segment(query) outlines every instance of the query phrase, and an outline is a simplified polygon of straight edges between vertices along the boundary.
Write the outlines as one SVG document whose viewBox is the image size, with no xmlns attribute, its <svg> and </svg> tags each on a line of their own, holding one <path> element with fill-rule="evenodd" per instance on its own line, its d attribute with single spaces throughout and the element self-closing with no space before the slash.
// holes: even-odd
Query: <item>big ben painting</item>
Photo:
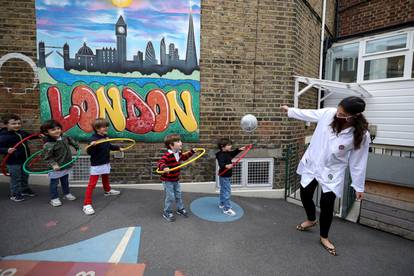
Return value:
<svg viewBox="0 0 414 276">
<path fill-rule="evenodd" d="M 55 119 L 60 122 L 67 134 L 83 141 L 92 133 L 91 123 L 95 118 L 104 117 L 110 121 L 110 136 L 115 137 L 126 137 L 145 142 L 160 142 L 168 133 L 180 133 L 184 141 L 199 141 L 199 116 L 200 70 L 199 66 L 200 32 L 200 0 L 185 1 L 181 0 L 162 1 L 136 0 L 117 1 L 99 0 L 82 1 L 74 0 L 36 0 L 37 37 L 38 45 L 38 60 L 40 83 L 41 120 Z"/>
</svg>

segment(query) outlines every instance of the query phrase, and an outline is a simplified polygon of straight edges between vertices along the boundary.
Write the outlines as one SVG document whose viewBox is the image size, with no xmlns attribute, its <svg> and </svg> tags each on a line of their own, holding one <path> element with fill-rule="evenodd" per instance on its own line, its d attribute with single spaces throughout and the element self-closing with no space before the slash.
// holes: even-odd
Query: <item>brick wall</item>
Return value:
<svg viewBox="0 0 414 276">
<path fill-rule="evenodd" d="M 299 74 L 314 77 L 318 77 L 319 63 L 320 23 L 304 1 L 225 1 L 209 0 L 202 2 L 201 51 L 201 86 L 202 84 L 200 135 L 202 144 L 214 148 L 213 140 L 220 136 L 229 136 L 235 141 L 242 144 L 253 142 L 256 147 L 271 149 L 279 148 L 284 149 L 291 143 L 303 143 L 303 137 L 311 132 L 312 128 L 306 129 L 303 123 L 288 119 L 280 113 L 279 106 L 283 104 L 293 105 L 294 75 Z M 247 113 L 253 113 L 259 119 L 259 129 L 252 135 L 245 135 L 239 128 L 240 118 Z M 283 183 L 284 161 L 275 164 L 275 187 L 281 187 Z M 308 93 L 301 100 L 301 107 L 316 107 L 316 93 Z M 204 159 L 205 166 L 209 168 L 207 178 L 214 166 L 214 157 Z M 332 10 L 335 5 L 330 5 L 327 9 Z M 317 4 L 321 7 L 321 1 Z"/>
<path fill-rule="evenodd" d="M 306 129 L 303 123 L 287 119 L 279 110 L 279 106 L 283 104 L 293 105 L 294 75 L 298 74 L 314 77 L 318 77 L 319 63 L 319 55 L 320 23 L 309 7 L 315 7 L 316 14 L 320 14 L 321 1 L 311 1 L 308 6 L 304 0 L 234 0 L 230 1 L 202 0 L 201 23 L 201 53 L 200 142 L 184 146 L 187 147 L 201 146 L 208 149 L 207 156 L 183 171 L 183 181 L 213 181 L 215 161 L 216 139 L 220 137 L 231 137 L 235 142 L 235 146 L 254 143 L 256 148 L 269 149 L 285 149 L 289 143 L 303 144 L 303 137 L 313 129 Z M 34 59 L 36 55 L 34 0 L 23 0 L 12 3 L 1 0 L 1 6 L 7 8 L 0 10 L 1 49 L 0 56 L 12 52 L 22 52 Z M 151 173 L 153 162 L 159 158 L 163 145 L 159 143 L 137 143 L 136 149 L 125 152 L 125 159 L 114 159 L 113 164 L 112 182 L 133 183 L 158 182 L 158 176 Z M 11 112 L 22 114 L 26 128 L 30 130 L 39 128 L 38 92 L 24 95 L 7 94 L 2 88 L 0 96 L 2 100 L 0 113 Z M 10 62 L 3 67 L 0 74 L 16 87 L 30 80 L 30 71 L 24 63 Z M 239 125 L 241 117 L 248 113 L 254 114 L 259 119 L 259 128 L 251 135 L 242 132 Z M 280 161 L 275 164 L 275 187 L 282 187 L 284 179 L 284 162 Z M 305 95 L 300 101 L 302 107 L 316 107 L 316 92 Z M 336 5 L 330 4 L 328 8 L 330 31 L 333 32 L 332 8 Z"/>
<path fill-rule="evenodd" d="M 336 2 L 338 1 L 326 0 L 326 16 L 325 20 L 326 20 L 325 24 L 328 31 L 330 31 L 332 35 L 333 34 L 335 26 L 335 12 Z M 322 18 L 323 1 L 319 0 L 307 0 L 308 3 L 319 17 Z M 321 27 L 319 24 L 319 28 Z M 304 1 L 301 2 L 304 3 Z"/>
<path fill-rule="evenodd" d="M 408 22 L 414 22 L 414 0 L 395 0 L 391 1 L 387 0 L 373 0 L 369 1 L 365 0 L 341 0 L 339 3 L 339 37 L 346 36 L 377 29 L 396 25 Z"/>
<path fill-rule="evenodd" d="M 309 12 L 308 6 L 302 1 L 296 1 L 295 10 L 295 15 L 293 29 L 293 40 L 291 46 L 292 53 L 291 58 L 293 75 L 300 75 L 318 78 L 319 72 L 320 36 L 321 24 L 313 14 Z M 304 123 L 300 121 L 285 118 L 286 133 L 288 133 L 286 141 L 283 142 L 283 148 L 291 147 L 290 164 L 292 169 L 290 171 L 290 180 L 294 179 L 296 167 L 304 151 L 304 137 L 312 134 L 315 126 L 313 123 L 310 127 L 306 127 Z M 301 96 L 299 100 L 299 108 L 315 108 L 317 105 L 317 91 L 312 89 Z M 320 15 L 322 10 L 322 1 L 313 1 L 313 6 L 316 12 Z M 290 94 L 286 96 L 289 101 L 289 106 L 293 106 L 293 98 Z M 329 11 L 335 5 L 327 5 L 327 15 Z M 284 160 L 279 166 L 284 169 L 285 165 Z M 288 90 L 293 94 L 294 88 L 293 86 Z M 327 29 L 332 33 L 333 29 Z M 294 84 L 292 79 L 291 85 Z M 326 37 L 329 34 L 325 33 Z"/>
<path fill-rule="evenodd" d="M 37 130 L 39 125 L 38 99 L 39 95 L 37 90 L 31 92 L 25 95 L 21 94 L 25 88 L 33 86 L 34 73 L 30 66 L 25 62 L 16 59 L 12 59 L 3 64 L 0 73 L 0 114 L 9 113 L 15 113 L 20 114 L 27 129 L 32 130 Z M 36 57 L 36 37 L 34 1 L 27 0 L 25 1 L 8 1 L 0 0 L 0 57 L 10 53 L 21 53 L 29 57 L 34 60 Z"/>
</svg>

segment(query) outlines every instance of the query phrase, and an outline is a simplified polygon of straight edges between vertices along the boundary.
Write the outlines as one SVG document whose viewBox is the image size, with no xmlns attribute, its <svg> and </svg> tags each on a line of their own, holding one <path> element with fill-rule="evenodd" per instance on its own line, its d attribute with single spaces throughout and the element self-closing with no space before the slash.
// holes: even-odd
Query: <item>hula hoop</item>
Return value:
<svg viewBox="0 0 414 276">
<path fill-rule="evenodd" d="M 126 146 L 125 148 L 121 148 L 123 151 L 127 150 L 131 148 L 136 144 L 135 140 L 128 138 L 110 138 L 106 139 L 103 139 L 97 140 L 95 144 L 93 145 L 89 145 L 85 147 L 85 150 L 89 149 L 88 148 L 93 146 L 99 144 L 107 142 L 116 141 L 124 141 L 131 142 L 131 145 Z"/>
<path fill-rule="evenodd" d="M 8 153 L 3 159 L 1 164 L 1 168 L 3 175 L 7 176 L 11 176 L 10 175 L 8 172 L 7 174 L 6 163 L 9 158 L 10 158 L 11 154 L 12 153 Z M 13 146 L 12 149 L 15 149 L 22 144 L 27 141 L 34 137 L 39 137 L 40 133 L 34 133 L 23 139 Z"/>
<path fill-rule="evenodd" d="M 29 163 L 40 154 L 45 150 L 43 149 L 36 152 L 31 156 L 27 159 L 23 165 L 23 170 L 28 174 L 45 174 L 54 171 L 53 169 L 46 170 L 42 171 L 29 171 L 26 167 L 28 163 Z M 76 161 L 79 157 L 81 153 L 81 149 L 78 149 L 77 151 L 77 155 L 71 158 L 73 159 L 60 167 L 59 165 L 60 169 L 62 169 L 70 165 Z"/>
<path fill-rule="evenodd" d="M 250 145 L 247 145 L 244 151 L 235 162 L 232 162 L 233 167 L 241 161 L 247 154 L 252 148 L 253 146 L 253 144 L 248 144 Z M 231 169 L 230 168 L 226 168 L 226 169 L 217 175 L 221 176 L 227 172 L 227 171 Z"/>
<path fill-rule="evenodd" d="M 197 152 L 202 152 L 199 155 L 194 158 L 191 159 L 177 166 L 170 169 L 169 168 L 169 172 L 177 170 L 195 161 L 204 155 L 206 151 L 204 148 L 195 148 L 194 150 Z M 167 172 L 161 171 L 157 168 L 156 172 L 160 174 L 163 174 Z"/>
</svg>

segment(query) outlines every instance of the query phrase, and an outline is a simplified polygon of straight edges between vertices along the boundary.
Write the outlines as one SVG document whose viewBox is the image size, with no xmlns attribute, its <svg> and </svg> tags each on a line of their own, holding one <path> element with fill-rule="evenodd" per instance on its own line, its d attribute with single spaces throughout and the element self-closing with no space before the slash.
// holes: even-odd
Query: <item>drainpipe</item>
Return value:
<svg viewBox="0 0 414 276">
<path fill-rule="evenodd" d="M 335 20 L 334 18 L 335 26 L 334 36 L 334 40 L 335 42 L 338 36 L 339 38 L 339 0 L 336 0 L 335 11 Z"/>
<path fill-rule="evenodd" d="M 321 32 L 320 51 L 320 58 L 319 75 L 319 79 L 322 79 L 323 61 L 324 44 L 325 32 L 325 28 L 326 10 L 326 0 L 323 0 L 322 20 Z M 321 90 L 319 87 L 318 94 L 318 108 L 320 108 Z"/>
</svg>

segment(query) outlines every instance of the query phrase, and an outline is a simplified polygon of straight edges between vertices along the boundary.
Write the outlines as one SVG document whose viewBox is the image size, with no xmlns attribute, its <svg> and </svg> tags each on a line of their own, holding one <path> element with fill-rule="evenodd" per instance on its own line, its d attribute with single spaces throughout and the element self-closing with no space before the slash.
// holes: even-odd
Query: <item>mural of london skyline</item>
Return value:
<svg viewBox="0 0 414 276">
<path fill-rule="evenodd" d="M 131 15 L 131 9 L 123 11 L 113 16 L 112 25 L 109 17 L 104 19 L 105 23 L 99 24 L 97 22 L 85 28 L 98 27 L 97 31 L 104 26 L 107 38 L 100 41 L 96 39 L 91 40 L 96 43 L 90 43 L 90 38 L 86 38 L 78 48 L 74 45 L 79 45 L 79 40 L 68 39 L 61 45 L 56 45 L 56 42 L 38 35 L 38 67 L 57 67 L 50 64 L 51 55 L 60 58 L 63 62 L 62 67 L 67 71 L 71 70 L 106 73 L 111 72 L 116 73 L 139 72 L 143 74 L 150 74 L 155 73 L 162 75 L 176 69 L 187 75 L 199 69 L 197 44 L 199 44 L 199 37 L 196 36 L 195 31 L 199 33 L 199 29 L 195 30 L 194 25 L 194 14 L 199 21 L 199 7 L 196 1 L 178 1 L 176 7 L 167 7 L 162 11 L 155 11 L 153 3 L 158 1 L 141 1 L 140 6 L 135 8 L 139 10 L 152 10 L 153 18 L 163 18 L 166 25 L 158 24 L 157 28 L 151 29 L 150 32 L 158 30 L 163 32 L 158 35 L 158 41 L 154 39 L 154 33 L 150 36 L 141 33 L 143 37 L 138 36 L 136 26 L 130 27 L 129 20 L 135 25 L 137 21 L 149 23 L 154 25 L 153 21 L 149 21 L 148 13 L 141 18 Z M 170 17 L 181 25 L 172 29 L 181 30 L 181 39 L 177 41 L 179 35 L 166 32 L 173 21 L 166 20 Z M 186 16 L 186 26 L 185 39 L 183 35 L 183 21 Z M 108 26 L 112 26 L 112 40 L 108 35 Z M 143 49 L 139 47 L 145 40 L 146 45 Z M 57 7 L 57 9 L 67 9 L 70 7 Z M 72 4 L 79 1 L 68 1 Z M 54 1 L 48 0 L 47 5 Z M 95 32 L 93 36 L 100 36 Z M 102 10 L 105 6 L 99 6 Z M 139 43 L 135 43 L 138 38 Z M 111 43 L 101 43 L 106 41 Z M 96 42 L 100 42 L 97 47 Z M 132 59 L 127 57 L 132 55 Z"/>
</svg>

